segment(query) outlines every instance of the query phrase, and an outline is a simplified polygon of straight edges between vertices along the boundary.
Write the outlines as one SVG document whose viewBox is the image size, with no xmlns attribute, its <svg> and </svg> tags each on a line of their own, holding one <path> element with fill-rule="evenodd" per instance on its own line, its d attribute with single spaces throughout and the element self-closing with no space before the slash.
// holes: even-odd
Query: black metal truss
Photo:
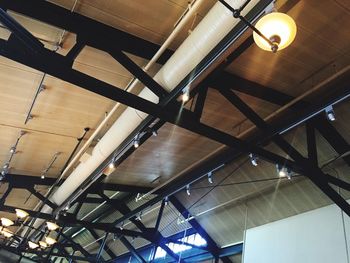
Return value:
<svg viewBox="0 0 350 263">
<path fill-rule="evenodd" d="M 216 243 L 209 235 L 204 229 L 197 221 L 194 217 L 193 219 L 188 220 L 188 223 L 206 240 L 207 244 L 207 248 L 210 253 L 212 253 L 213 257 L 217 260 L 219 259 L 220 253 L 220 249 L 218 245 Z M 183 205 L 175 196 L 171 196 L 170 198 L 169 196 L 169 200 L 185 219 L 192 217 L 190 213 Z M 228 263 L 233 262 L 227 257 L 224 257 L 220 258 L 223 263 Z"/>
<path fill-rule="evenodd" d="M 38 176 L 34 176 L 15 174 L 10 173 L 4 178 L 3 182 L 8 183 L 14 188 L 20 188 L 29 190 L 38 185 L 47 186 L 52 186 L 56 182 L 56 178 L 44 177 L 46 178 L 42 179 Z M 108 183 L 101 182 L 98 184 L 93 184 L 87 191 L 87 193 L 96 193 L 101 191 L 101 189 L 112 191 L 115 191 L 131 193 L 146 193 L 152 190 L 152 187 L 134 186 L 120 184 Z M 57 186 L 60 186 L 64 181 L 63 179 Z"/>
<path fill-rule="evenodd" d="M 304 176 L 308 177 L 308 178 L 336 204 L 346 213 L 350 216 L 350 206 L 342 196 L 335 190 L 329 185 L 328 176 L 324 174 L 320 168 L 315 164 L 313 160 L 309 160 L 302 156 L 296 149 L 283 139 L 280 135 L 276 134 L 272 139 L 273 142 L 300 165 L 302 168 Z M 242 113 L 253 123 L 260 129 L 263 131 L 271 129 L 270 125 L 268 124 L 256 113 L 232 91 L 225 89 L 220 89 L 221 94 L 228 100 Z"/>
<path fill-rule="evenodd" d="M 193 126 L 188 123 L 192 121 L 192 120 L 196 120 L 195 116 L 193 116 L 188 112 L 186 112 L 184 118 L 183 122 L 179 125 L 188 129 L 199 133 L 205 136 L 209 136 L 210 138 L 219 137 L 223 137 L 221 138 L 215 138 L 218 140 L 222 142 L 222 141 L 227 139 L 229 137 L 225 137 L 225 135 L 218 133 L 214 129 L 214 131 L 207 127 L 195 122 Z M 261 151 L 261 149 L 258 149 L 254 146 L 250 146 L 250 144 L 244 144 L 244 142 L 238 141 L 233 141 L 236 140 L 231 138 L 229 141 L 230 141 L 229 146 L 233 146 L 236 142 L 238 144 L 236 145 L 238 149 L 243 151 L 244 152 L 252 152 L 257 150 Z M 173 122 L 171 121 L 173 117 L 169 115 L 174 114 L 174 112 L 173 108 L 170 108 L 169 112 L 172 114 L 168 115 L 164 115 L 160 114 L 158 110 L 162 109 L 160 108 L 154 107 L 147 113 L 149 113 L 156 117 L 159 117 L 170 122 Z M 284 160 L 279 157 L 274 155 L 263 151 L 257 154 L 259 155 L 262 153 L 264 154 L 261 156 L 267 158 L 270 162 L 272 158 L 274 162 L 279 162 Z M 270 139 L 273 135 L 270 134 L 276 133 L 276 129 L 271 129 L 266 132 L 264 132 L 264 134 L 267 138 L 269 134 L 270 135 Z M 348 92 L 344 88 L 342 96 L 348 96 Z M 323 102 L 319 104 L 335 103 L 331 100 L 331 99 L 327 102 Z M 131 211 L 123 217 L 130 216 L 131 213 L 135 212 Z M 163 198 L 168 195 L 164 195 L 166 191 L 165 192 L 163 188 L 163 192 L 162 194 Z M 320 109 L 321 108 L 314 107 L 315 111 L 319 111 Z M 126 101 L 131 98 L 130 97 L 126 98 L 127 96 L 123 99 Z M 290 162 L 291 166 L 295 166 L 296 164 L 292 162 Z M 119 93 L 120 97 L 122 97 L 126 94 L 120 94 Z M 14 42 L 15 43 L 17 42 L 16 41 L 12 39 L 9 40 Z M 136 98 L 132 98 L 135 99 L 135 105 L 136 101 L 140 102 Z M 5 46 L 4 42 L 2 46 L 2 47 L 6 47 Z M 59 59 L 55 58 L 56 61 L 59 61 Z M 202 175 L 197 175 L 197 178 L 201 176 Z M 300 169 L 300 166 L 299 168 L 300 170 L 303 166 L 302 164 Z M 338 97 L 339 94 L 334 95 Z M 241 149 L 245 148 L 245 150 L 244 151 Z M 177 184 L 178 187 L 181 184 Z M 144 106 L 148 105 L 146 104 L 142 106 Z M 302 115 L 301 113 L 299 117 Z M 69 74 L 68 72 L 65 73 Z M 180 183 L 183 184 L 183 182 Z"/>
<path fill-rule="evenodd" d="M 146 263 L 146 262 L 139 254 L 129 241 L 124 237 L 122 237 L 124 236 L 120 237 L 120 240 L 123 244 L 130 252 L 135 258 L 139 263 Z"/>
<path fill-rule="evenodd" d="M 90 229 L 88 230 L 95 239 L 99 241 L 98 242 L 100 245 L 111 258 L 115 258 L 116 256 L 116 254 L 111 250 L 107 244 L 103 244 L 103 241 L 100 240 L 98 235 L 94 229 Z"/>
<path fill-rule="evenodd" d="M 142 222 L 140 221 L 134 216 L 135 217 L 133 217 L 129 219 L 143 234 L 143 238 L 149 241 L 162 248 L 173 258 L 178 262 L 183 262 L 183 260 L 181 260 L 177 254 L 176 254 L 166 246 L 167 241 L 166 240 L 157 229 L 146 228 Z M 100 194 L 103 199 L 111 206 L 122 214 L 124 215 L 131 212 L 130 208 L 125 204 L 109 198 L 105 195 L 104 194 Z M 118 224 L 112 223 L 115 227 Z"/>
<path fill-rule="evenodd" d="M 273 89 L 245 79 L 227 72 L 222 72 L 215 77 L 211 79 L 208 85 L 213 88 L 218 89 L 231 89 L 260 99 L 280 106 L 283 106 L 289 103 L 295 99 L 294 97 Z M 325 117 L 326 116 L 318 115 L 310 119 L 308 123 L 318 130 L 318 131 L 329 143 L 339 155 L 341 155 L 350 151 L 350 145 Z M 290 107 L 290 109 L 298 111 L 310 106 L 310 104 L 304 101 L 299 101 Z M 342 158 L 350 167 L 350 156 L 346 156 Z"/>
</svg>

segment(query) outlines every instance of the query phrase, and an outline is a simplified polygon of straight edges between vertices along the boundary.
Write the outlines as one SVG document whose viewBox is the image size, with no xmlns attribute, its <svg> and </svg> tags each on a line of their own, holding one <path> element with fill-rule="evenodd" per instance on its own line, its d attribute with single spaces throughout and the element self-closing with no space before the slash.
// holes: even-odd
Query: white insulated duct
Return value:
<svg viewBox="0 0 350 263">
<path fill-rule="evenodd" d="M 220 3 L 218 1 L 198 25 L 155 76 L 154 79 L 164 88 L 169 92 L 177 86 L 203 59 L 238 23 L 238 19 L 233 18 L 232 13 Z M 83 162 L 81 162 L 65 181 L 55 192 L 49 200 L 59 206 L 88 178 L 109 155 L 140 125 L 143 119 L 147 117 L 147 114 L 128 107 L 115 122 L 94 148 L 90 157 Z M 139 96 L 152 102 L 158 103 L 158 97 L 146 87 L 140 92 Z M 239 8 L 246 0 L 228 0 L 227 2 L 234 8 Z M 260 1 L 252 0 L 243 11 L 242 16 L 247 13 Z M 45 205 L 43 212 L 50 213 L 51 209 Z"/>
</svg>

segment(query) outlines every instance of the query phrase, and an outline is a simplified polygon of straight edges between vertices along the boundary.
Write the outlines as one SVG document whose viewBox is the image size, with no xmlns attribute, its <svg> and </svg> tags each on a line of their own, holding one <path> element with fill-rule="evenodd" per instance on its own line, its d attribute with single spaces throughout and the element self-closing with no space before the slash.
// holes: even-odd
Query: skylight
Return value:
<svg viewBox="0 0 350 263">
<path fill-rule="evenodd" d="M 190 244 L 201 247 L 207 245 L 207 244 L 206 240 L 202 238 L 199 234 L 192 234 L 192 235 L 179 239 L 178 241 Z M 166 245 L 175 253 L 180 253 L 187 250 L 189 250 L 193 247 L 183 244 L 173 243 L 171 242 Z M 155 257 L 156 258 L 154 259 L 165 258 L 167 254 L 165 250 L 164 250 L 160 247 L 158 247 L 156 251 Z"/>
</svg>

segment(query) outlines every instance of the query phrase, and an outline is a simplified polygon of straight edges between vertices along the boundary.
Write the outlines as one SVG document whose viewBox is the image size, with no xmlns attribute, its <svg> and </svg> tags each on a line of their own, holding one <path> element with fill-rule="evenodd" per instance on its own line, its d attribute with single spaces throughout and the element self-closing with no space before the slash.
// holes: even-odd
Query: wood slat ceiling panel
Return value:
<svg viewBox="0 0 350 263">
<path fill-rule="evenodd" d="M 288 14 L 292 16 L 296 21 L 298 28 L 297 36 L 294 42 L 290 47 L 275 54 L 263 51 L 253 44 L 247 51 L 228 67 L 228 71 L 238 74 L 240 76 L 270 87 L 276 88 L 294 96 L 301 94 L 308 86 L 301 87 L 300 84 L 315 73 L 334 61 L 345 55 L 349 61 L 350 42 L 349 39 L 350 35 L 349 28 L 343 26 L 340 31 L 338 26 L 349 24 L 350 20 L 349 12 L 340 6 L 334 1 L 300 1 Z"/>
<path fill-rule="evenodd" d="M 187 7 L 187 1 L 182 0 L 178 1 L 160 0 L 148 0 L 146 6 L 144 1 L 140 0 L 127 1 L 117 0 L 95 0 L 89 1 L 77 0 L 75 11 L 79 13 L 111 26 L 112 26 L 155 43 L 159 44 L 163 42 L 173 29 L 175 23 Z M 213 5 L 216 1 L 215 0 L 204 1 L 198 12 L 200 14 L 192 19 L 185 27 L 181 35 L 172 46 L 175 47 L 179 45 L 187 35 L 189 30 L 195 26 Z M 71 10 L 74 5 L 75 0 L 53 0 L 49 1 Z"/>
</svg>

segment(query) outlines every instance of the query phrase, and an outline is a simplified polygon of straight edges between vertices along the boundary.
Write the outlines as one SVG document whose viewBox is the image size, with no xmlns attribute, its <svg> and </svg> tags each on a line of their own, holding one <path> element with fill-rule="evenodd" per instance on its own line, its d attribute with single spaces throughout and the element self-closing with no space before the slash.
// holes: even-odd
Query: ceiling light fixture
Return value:
<svg viewBox="0 0 350 263">
<path fill-rule="evenodd" d="M 334 121 L 336 120 L 335 113 L 332 105 L 331 105 L 325 108 L 327 109 L 325 109 L 326 115 L 328 120 L 333 122 Z"/>
<path fill-rule="evenodd" d="M 133 146 L 134 144 L 134 148 L 138 148 L 140 144 L 139 134 L 137 134 L 134 139 Z"/>
<path fill-rule="evenodd" d="M 8 227 L 13 225 L 14 223 L 13 221 L 7 218 L 3 217 L 0 219 L 1 223 L 1 225 L 5 227 Z"/>
<path fill-rule="evenodd" d="M 251 163 L 253 166 L 258 166 L 258 159 L 254 154 L 250 153 L 249 155 Z"/>
<path fill-rule="evenodd" d="M 25 211 L 21 209 L 15 209 L 16 214 L 19 219 L 23 219 L 27 217 L 29 214 Z"/>
<path fill-rule="evenodd" d="M 208 175 L 208 180 L 209 184 L 212 184 L 213 182 L 212 176 L 212 172 L 209 172 Z"/>
<path fill-rule="evenodd" d="M 10 148 L 10 153 L 13 154 L 16 152 L 16 146 L 15 148 L 14 146 Z"/>
<path fill-rule="evenodd" d="M 183 91 L 182 98 L 181 98 L 183 103 L 186 103 L 189 99 L 190 97 L 189 88 L 187 87 L 183 89 Z"/>
<path fill-rule="evenodd" d="M 189 197 L 191 195 L 190 190 L 190 185 L 187 185 L 186 188 L 186 192 Z"/>
<path fill-rule="evenodd" d="M 277 172 L 279 177 L 282 178 L 286 177 L 290 180 L 292 176 L 292 173 L 290 169 L 281 165 L 277 164 L 276 166 Z"/>
<path fill-rule="evenodd" d="M 29 248 L 34 249 L 38 248 L 39 246 L 39 245 L 31 241 L 28 241 L 28 244 Z"/>
<path fill-rule="evenodd" d="M 263 36 L 259 35 L 259 33 L 255 31 L 253 33 L 253 37 L 255 42 L 261 49 L 274 52 L 284 49 L 290 45 L 294 40 L 296 35 L 297 29 L 296 23 L 291 17 L 286 14 L 278 12 L 273 12 L 264 16 L 256 23 L 255 27 Z M 268 42 L 265 38 L 266 37 L 271 42 Z"/>
<path fill-rule="evenodd" d="M 284 13 L 274 12 L 268 14 L 259 19 L 255 26 L 247 19 L 240 14 L 250 1 L 248 0 L 239 8 L 237 9 L 234 8 L 224 0 L 219 0 L 224 6 L 232 12 L 234 18 L 240 19 L 243 23 L 253 30 L 253 37 L 255 42 L 260 48 L 264 50 L 271 51 L 274 53 L 287 47 L 292 43 L 295 38 L 297 30 L 296 24 L 292 18 Z"/>
<path fill-rule="evenodd" d="M 47 221 L 49 222 L 46 222 L 48 230 L 53 231 L 54 231 L 60 227 L 55 223 L 51 222 Z"/>
</svg>

